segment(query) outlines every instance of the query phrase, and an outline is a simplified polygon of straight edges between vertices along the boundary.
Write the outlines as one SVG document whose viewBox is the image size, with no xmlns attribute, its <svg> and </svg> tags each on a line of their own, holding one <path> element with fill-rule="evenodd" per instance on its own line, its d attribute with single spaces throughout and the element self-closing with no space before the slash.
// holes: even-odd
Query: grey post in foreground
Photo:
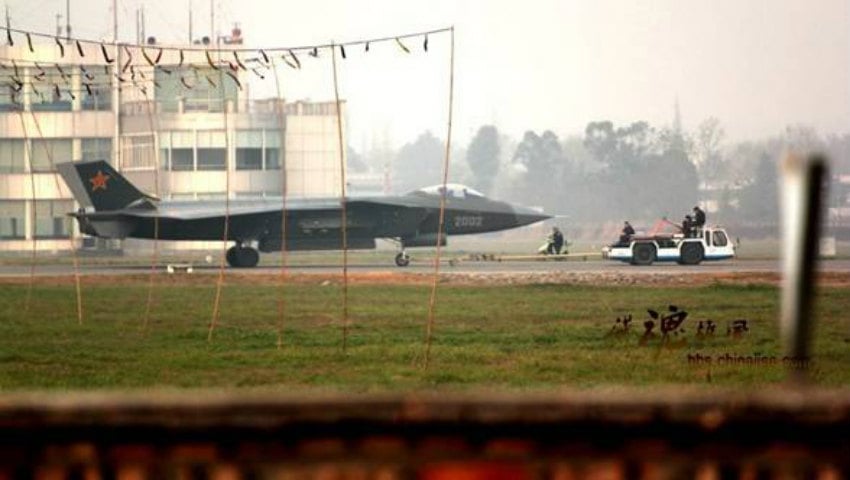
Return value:
<svg viewBox="0 0 850 480">
<path fill-rule="evenodd" d="M 810 359 L 809 342 L 812 329 L 812 316 L 814 272 L 819 246 L 822 201 L 824 193 L 823 183 L 827 172 L 826 159 L 820 155 L 812 155 L 805 158 L 789 153 L 782 162 L 782 181 L 783 267 L 781 330 L 784 343 L 784 355 L 799 360 L 790 363 L 798 372 L 804 369 Z"/>
</svg>

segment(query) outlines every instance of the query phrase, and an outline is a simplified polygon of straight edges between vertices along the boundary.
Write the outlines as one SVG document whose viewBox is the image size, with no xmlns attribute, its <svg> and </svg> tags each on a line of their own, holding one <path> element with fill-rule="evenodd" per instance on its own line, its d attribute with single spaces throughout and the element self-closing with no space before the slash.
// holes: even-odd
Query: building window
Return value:
<svg viewBox="0 0 850 480">
<path fill-rule="evenodd" d="M 21 239 L 25 238 L 25 225 L 26 207 L 24 201 L 0 201 L 0 239 Z"/>
<path fill-rule="evenodd" d="M 238 94 L 238 88 L 233 80 L 222 72 L 210 68 L 193 66 L 173 69 L 170 74 L 158 69 L 155 73 L 155 80 L 159 86 L 156 96 L 163 112 L 177 112 L 182 101 L 184 112 L 222 112 L 226 101 L 233 101 L 235 106 Z M 187 89 L 184 83 L 193 87 Z"/>
<path fill-rule="evenodd" d="M 32 159 L 32 167 L 34 172 L 46 172 L 55 170 L 55 164 L 73 161 L 72 143 L 71 139 L 33 139 L 30 151 Z"/>
<path fill-rule="evenodd" d="M 196 196 L 198 200 L 223 200 L 227 198 L 226 192 L 199 192 Z"/>
<path fill-rule="evenodd" d="M 112 95 L 111 86 L 112 76 L 101 69 L 97 69 L 92 65 L 89 70 L 81 71 L 81 106 L 82 110 L 107 111 L 111 109 Z"/>
<path fill-rule="evenodd" d="M 82 160 L 84 161 L 99 160 L 104 160 L 110 163 L 112 162 L 112 138 L 84 138 L 81 140 Z"/>
<path fill-rule="evenodd" d="M 22 94 L 22 90 L 18 90 L 10 81 L 9 84 L 0 86 L 0 111 L 19 111 L 23 110 Z"/>
<path fill-rule="evenodd" d="M 194 169 L 193 163 L 193 153 L 192 149 L 180 148 L 173 148 L 171 151 L 171 170 L 176 171 L 190 171 Z"/>
<path fill-rule="evenodd" d="M 25 171 L 25 145 L 24 140 L 4 139 L 0 139 L 0 173 L 21 173 Z"/>
<path fill-rule="evenodd" d="M 265 197 L 264 192 L 260 191 L 247 191 L 243 192 L 234 192 L 234 197 L 238 199 L 255 199 Z"/>
<path fill-rule="evenodd" d="M 40 80 L 33 82 L 33 95 L 31 95 L 31 111 L 72 111 L 72 101 L 70 89 L 70 72 L 65 69 L 61 70 L 56 67 L 43 67 L 37 71 L 30 69 L 34 79 L 39 78 Z"/>
<path fill-rule="evenodd" d="M 68 238 L 71 234 L 71 220 L 67 214 L 73 210 L 73 201 L 67 200 L 38 200 L 35 202 L 36 213 L 35 234 L 36 238 Z"/>
<path fill-rule="evenodd" d="M 170 199 L 176 201 L 195 201 L 195 193 L 179 192 L 174 192 L 170 194 Z"/>
<path fill-rule="evenodd" d="M 190 131 L 175 131 L 170 133 L 170 150 L 169 161 L 170 169 L 174 171 L 189 171 L 194 170 L 194 132 Z"/>
<path fill-rule="evenodd" d="M 225 170 L 227 157 L 225 131 L 197 131 L 197 170 Z"/>
<path fill-rule="evenodd" d="M 156 164 L 155 151 L 155 140 L 153 135 L 130 135 L 121 137 L 122 149 L 122 168 L 137 169 L 148 169 L 155 168 Z"/>
<path fill-rule="evenodd" d="M 160 132 L 159 136 L 160 158 L 159 158 L 161 169 L 165 170 L 169 170 L 171 168 L 170 163 L 171 139 L 171 132 Z"/>
<path fill-rule="evenodd" d="M 281 149 L 281 132 L 274 130 L 265 130 L 265 146 L 264 150 L 265 168 L 267 170 L 279 170 L 282 162 L 283 149 Z"/>
<path fill-rule="evenodd" d="M 261 170 L 263 167 L 263 131 L 236 131 L 236 170 Z"/>
</svg>

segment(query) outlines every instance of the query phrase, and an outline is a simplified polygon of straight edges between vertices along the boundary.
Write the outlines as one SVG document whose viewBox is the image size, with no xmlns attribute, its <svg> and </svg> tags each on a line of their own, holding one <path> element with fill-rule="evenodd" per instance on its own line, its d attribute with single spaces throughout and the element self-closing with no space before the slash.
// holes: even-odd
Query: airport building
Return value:
<svg viewBox="0 0 850 480">
<path fill-rule="evenodd" d="M 142 189 L 163 199 L 196 199 L 279 196 L 285 187 L 289 197 L 339 196 L 340 189 L 336 102 L 286 102 L 276 99 L 251 99 L 247 71 L 240 70 L 233 78 L 209 67 L 158 64 L 158 68 L 137 64 L 130 72 L 122 68 L 121 49 L 111 50 L 116 57 L 111 65 L 103 61 L 99 49 L 89 52 L 92 65 L 71 64 L 55 44 L 0 46 L 3 80 L 0 84 L 0 251 L 31 251 L 33 238 L 39 251 L 60 251 L 74 248 L 146 248 L 145 242 L 104 242 L 81 237 L 76 224 L 65 214 L 79 208 L 53 166 L 60 162 L 106 159 Z M 12 88 L 12 76 L 24 82 L 20 89 Z M 64 47 L 70 51 L 76 47 L 70 43 Z M 11 59 L 25 59 L 12 64 Z"/>
</svg>

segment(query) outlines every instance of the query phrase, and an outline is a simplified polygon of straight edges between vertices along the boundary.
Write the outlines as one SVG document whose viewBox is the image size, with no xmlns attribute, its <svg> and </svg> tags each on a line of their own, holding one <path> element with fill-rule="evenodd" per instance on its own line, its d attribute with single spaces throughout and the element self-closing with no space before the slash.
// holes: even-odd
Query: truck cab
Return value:
<svg viewBox="0 0 850 480">
<path fill-rule="evenodd" d="M 603 257 L 637 265 L 650 265 L 656 261 L 673 261 L 685 265 L 696 265 L 704 261 L 711 261 L 729 259 L 735 257 L 735 248 L 725 229 L 715 226 L 710 226 L 697 230 L 694 235 L 687 236 L 683 234 L 643 236 L 634 234 L 628 241 L 622 241 L 603 248 Z"/>
</svg>

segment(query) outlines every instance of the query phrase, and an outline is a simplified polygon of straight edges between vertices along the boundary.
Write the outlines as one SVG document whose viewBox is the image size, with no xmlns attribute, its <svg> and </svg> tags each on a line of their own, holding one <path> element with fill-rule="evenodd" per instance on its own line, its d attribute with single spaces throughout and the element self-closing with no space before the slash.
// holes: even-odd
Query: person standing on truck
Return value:
<svg viewBox="0 0 850 480">
<path fill-rule="evenodd" d="M 620 244 L 627 244 L 630 242 L 631 238 L 635 233 L 634 228 L 630 225 L 629 221 L 625 221 L 623 229 L 622 229 L 619 241 Z"/>
<path fill-rule="evenodd" d="M 694 215 L 694 219 L 693 226 L 697 234 L 701 233 L 701 231 L 704 226 L 706 222 L 706 214 L 698 205 L 693 208 Z"/>
</svg>

